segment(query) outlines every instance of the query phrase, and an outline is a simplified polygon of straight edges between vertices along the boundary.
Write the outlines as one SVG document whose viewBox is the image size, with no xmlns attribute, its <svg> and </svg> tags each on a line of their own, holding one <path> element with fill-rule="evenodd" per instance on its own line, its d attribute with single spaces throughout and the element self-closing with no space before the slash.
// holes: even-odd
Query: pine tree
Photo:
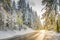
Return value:
<svg viewBox="0 0 60 40">
<path fill-rule="evenodd" d="M 47 25 L 56 25 L 54 24 L 58 25 L 57 24 L 56 16 L 58 15 L 57 8 L 57 1 L 59 0 L 43 0 L 42 3 L 43 5 L 47 4 L 46 5 L 45 7 L 46 11 L 43 15 L 43 18 L 45 18 L 45 24 Z M 57 32 L 58 30 L 58 26 L 56 26 L 57 28 Z M 55 12 L 54 13 L 54 11 L 55 11 Z M 56 20 L 56 21 L 55 22 L 55 20 Z M 52 26 L 50 26 L 50 27 L 51 27 Z"/>
</svg>

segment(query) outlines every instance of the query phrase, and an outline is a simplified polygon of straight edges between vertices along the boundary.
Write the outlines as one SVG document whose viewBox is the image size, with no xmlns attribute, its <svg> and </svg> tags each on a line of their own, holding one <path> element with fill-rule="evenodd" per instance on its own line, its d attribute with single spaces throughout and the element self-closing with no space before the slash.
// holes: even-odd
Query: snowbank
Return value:
<svg viewBox="0 0 60 40">
<path fill-rule="evenodd" d="M 26 30 L 22 29 L 21 31 L 16 30 L 12 31 L 11 30 L 5 31 L 0 31 L 0 39 L 3 39 L 13 37 L 17 35 L 23 35 L 27 33 L 33 32 L 35 31 L 29 28 Z"/>
</svg>

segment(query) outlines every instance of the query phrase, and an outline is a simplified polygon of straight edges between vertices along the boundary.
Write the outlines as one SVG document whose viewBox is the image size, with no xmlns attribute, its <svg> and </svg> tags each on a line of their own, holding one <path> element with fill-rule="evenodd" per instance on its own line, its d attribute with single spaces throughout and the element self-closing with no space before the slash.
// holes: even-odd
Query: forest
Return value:
<svg viewBox="0 0 60 40">
<path fill-rule="evenodd" d="M 60 0 L 0 0 L 0 36 L 1 38 L 0 39 L 6 38 L 6 39 L 3 40 L 60 40 Z M 9 37 L 10 37 L 13 36 L 12 38 L 8 38 Z"/>
</svg>

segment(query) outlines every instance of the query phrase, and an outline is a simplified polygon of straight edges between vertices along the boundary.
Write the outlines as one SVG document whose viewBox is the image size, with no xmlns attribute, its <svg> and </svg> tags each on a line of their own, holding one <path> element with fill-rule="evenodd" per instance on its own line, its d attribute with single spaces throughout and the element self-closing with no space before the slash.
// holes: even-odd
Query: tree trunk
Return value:
<svg viewBox="0 0 60 40">
<path fill-rule="evenodd" d="M 56 25 L 57 23 L 57 32 L 59 32 L 58 20 L 57 19 Z"/>
</svg>

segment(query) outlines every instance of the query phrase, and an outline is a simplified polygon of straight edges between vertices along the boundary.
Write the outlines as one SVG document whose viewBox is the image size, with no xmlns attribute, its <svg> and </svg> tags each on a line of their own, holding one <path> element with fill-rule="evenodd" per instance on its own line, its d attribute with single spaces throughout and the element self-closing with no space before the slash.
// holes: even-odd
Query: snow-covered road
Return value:
<svg viewBox="0 0 60 40">
<path fill-rule="evenodd" d="M 35 31 L 37 30 L 32 30 L 30 29 L 26 31 L 21 30 L 23 31 L 15 31 L 14 30 L 15 34 L 11 32 L 10 31 L 7 35 L 6 33 L 6 38 L 5 36 L 0 34 L 1 35 L 0 38 L 2 40 L 60 40 L 60 34 L 57 33 L 52 31 L 43 30 L 37 31 L 39 30 Z M 9 33 L 10 33 L 10 34 L 9 35 Z M 1 36 L 2 36 L 2 37 L 1 38 Z M 4 37 L 3 38 L 3 36 L 4 36 Z"/>
</svg>

